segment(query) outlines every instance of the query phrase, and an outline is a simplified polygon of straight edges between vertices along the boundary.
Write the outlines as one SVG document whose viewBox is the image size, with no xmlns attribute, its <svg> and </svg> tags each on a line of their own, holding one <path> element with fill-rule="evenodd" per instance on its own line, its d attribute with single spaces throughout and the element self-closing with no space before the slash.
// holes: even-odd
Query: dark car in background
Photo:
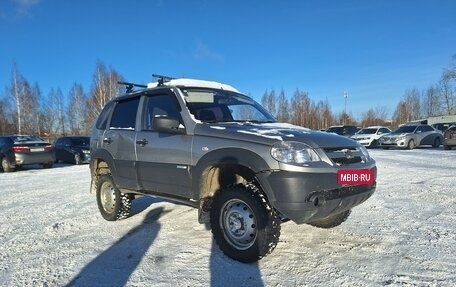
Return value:
<svg viewBox="0 0 456 287">
<path fill-rule="evenodd" d="M 64 136 L 56 139 L 54 143 L 56 155 L 56 162 L 61 161 L 78 165 L 90 162 L 90 137 L 84 136 Z"/>
<path fill-rule="evenodd" d="M 25 165 L 36 164 L 40 164 L 45 168 L 51 168 L 55 160 L 55 150 L 53 145 L 34 135 L 14 135 L 10 136 L 0 136 L 0 161 L 4 172 L 11 172 Z"/>
<path fill-rule="evenodd" d="M 456 125 L 451 125 L 444 133 L 444 139 L 443 141 L 444 149 L 449 150 L 453 147 L 456 146 Z"/>
<path fill-rule="evenodd" d="M 351 125 L 335 125 L 337 126 L 332 126 L 327 129 L 326 128 L 326 132 L 335 133 L 343 136 L 350 137 L 354 135 L 359 129 L 355 126 Z"/>
</svg>

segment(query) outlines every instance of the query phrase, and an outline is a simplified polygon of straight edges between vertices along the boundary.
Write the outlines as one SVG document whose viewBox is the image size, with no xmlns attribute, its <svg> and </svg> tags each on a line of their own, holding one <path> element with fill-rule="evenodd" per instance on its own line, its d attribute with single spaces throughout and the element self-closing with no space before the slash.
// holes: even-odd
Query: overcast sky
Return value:
<svg viewBox="0 0 456 287">
<path fill-rule="evenodd" d="M 9 85 L 13 62 L 29 82 L 39 84 L 44 95 L 52 88 L 61 88 L 65 95 L 76 81 L 89 91 L 96 63 L 100 61 L 116 70 L 129 81 L 141 83 L 151 82 L 153 73 L 171 76 L 213 80 L 227 83 L 259 100 L 266 90 L 284 91 L 290 97 L 297 88 L 308 93 L 316 101 L 328 99 L 334 113 L 344 110 L 344 90 L 348 91 L 348 111 L 357 116 L 371 108 L 385 106 L 391 115 L 406 90 L 414 87 L 424 90 L 437 82 L 444 68 L 449 66 L 456 51 L 456 1 L 408 1 L 402 0 L 380 1 L 270 1 L 164 0 L 137 1 L 105 0 L 94 1 L 28 0 L 0 0 L 0 96 L 5 95 L 4 88 Z"/>
</svg>

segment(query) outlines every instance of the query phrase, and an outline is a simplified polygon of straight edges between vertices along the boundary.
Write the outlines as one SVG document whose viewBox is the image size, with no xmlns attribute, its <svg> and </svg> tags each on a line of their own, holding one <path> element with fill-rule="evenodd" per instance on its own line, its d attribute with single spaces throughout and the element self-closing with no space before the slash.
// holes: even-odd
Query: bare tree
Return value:
<svg viewBox="0 0 456 287">
<path fill-rule="evenodd" d="M 361 125 L 361 126 L 365 127 L 369 126 L 386 125 L 386 121 L 387 111 L 386 107 L 382 106 L 380 106 L 375 108 L 371 108 L 366 112 L 362 114 Z"/>
<path fill-rule="evenodd" d="M 98 62 L 96 66 L 95 72 L 93 76 L 93 82 L 91 91 L 90 96 L 88 109 L 87 114 L 88 125 L 91 126 L 102 109 L 108 101 L 119 95 L 121 91 L 121 87 L 116 83 L 119 81 L 123 81 L 123 77 L 117 72 L 111 68 L 107 68 L 102 62 Z"/>
<path fill-rule="evenodd" d="M 453 70 L 451 69 L 445 70 L 439 82 L 439 87 L 440 93 L 443 98 L 443 103 L 445 110 L 446 115 L 456 114 L 455 102 L 456 103 L 455 99 L 456 95 L 456 68 Z"/>
<path fill-rule="evenodd" d="M 289 109 L 288 99 L 286 98 L 284 90 L 282 90 L 279 95 L 278 97 L 277 110 L 277 118 L 278 122 L 289 122 L 290 118 Z"/>
<path fill-rule="evenodd" d="M 20 135 L 22 132 L 22 117 L 23 95 L 23 86 L 24 80 L 22 76 L 18 70 L 16 65 L 14 62 L 13 65 L 11 76 L 11 82 L 10 93 L 14 99 L 15 100 L 16 112 L 17 127 L 17 131 Z"/>
<path fill-rule="evenodd" d="M 435 86 L 431 86 L 423 93 L 422 100 L 422 110 L 423 108 L 422 114 L 428 117 L 434 116 L 438 116 L 442 114 L 442 102 L 440 98 L 440 94 L 439 89 Z"/>
<path fill-rule="evenodd" d="M 68 109 L 67 113 L 70 132 L 75 135 L 85 134 L 89 134 L 89 129 L 87 125 L 86 114 L 87 116 L 87 98 L 84 92 L 82 85 L 74 83 L 68 94 L 69 100 Z"/>
<path fill-rule="evenodd" d="M 311 101 L 307 93 L 301 92 L 298 88 L 294 94 L 291 100 L 291 123 L 295 124 L 300 126 L 311 127 L 311 121 L 310 117 L 311 111 Z"/>
<path fill-rule="evenodd" d="M 273 90 L 270 91 L 272 92 L 265 91 L 265 92 L 261 100 L 262 106 L 265 107 L 274 117 L 276 114 L 276 100 L 275 91 Z"/>
</svg>

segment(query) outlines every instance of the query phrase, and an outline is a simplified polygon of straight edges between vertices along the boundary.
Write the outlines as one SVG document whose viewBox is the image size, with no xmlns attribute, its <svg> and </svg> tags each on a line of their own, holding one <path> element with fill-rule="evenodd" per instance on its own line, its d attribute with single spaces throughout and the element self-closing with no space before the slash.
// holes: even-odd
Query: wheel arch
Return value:
<svg viewBox="0 0 456 287">
<path fill-rule="evenodd" d="M 253 151 L 237 148 L 225 148 L 208 153 L 199 160 L 192 173 L 192 190 L 193 198 L 198 199 L 199 203 L 199 214 L 198 218 L 200 223 L 206 223 L 210 220 L 209 215 L 213 198 L 216 193 L 222 188 L 232 184 L 245 183 L 257 181 L 256 174 L 262 171 L 269 170 L 269 166 L 265 160 Z"/>
<path fill-rule="evenodd" d="M 113 181 L 116 182 L 117 174 L 112 156 L 108 152 L 104 150 L 98 150 L 91 154 L 91 160 L 89 165 L 91 174 L 91 185 L 90 192 L 94 194 L 96 193 L 96 185 L 98 180 L 101 175 L 107 174 L 111 174 Z"/>
</svg>

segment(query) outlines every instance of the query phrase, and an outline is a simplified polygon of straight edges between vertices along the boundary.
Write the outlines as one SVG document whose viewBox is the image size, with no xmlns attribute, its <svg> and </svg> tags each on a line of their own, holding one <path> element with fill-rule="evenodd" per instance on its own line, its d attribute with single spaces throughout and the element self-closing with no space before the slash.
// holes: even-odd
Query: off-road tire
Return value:
<svg viewBox="0 0 456 287">
<path fill-rule="evenodd" d="M 10 172 L 14 171 L 14 167 L 11 167 L 9 163 L 7 158 L 5 157 L 4 156 L 1 160 L 1 165 L 3 169 L 4 172 L 7 173 L 5 172 Z"/>
<path fill-rule="evenodd" d="M 278 242 L 280 234 L 280 219 L 276 211 L 271 206 L 262 192 L 253 184 L 238 184 L 225 187 L 218 191 L 215 196 L 211 206 L 210 219 L 210 224 L 215 241 L 223 252 L 228 256 L 236 260 L 247 263 L 257 261 L 273 251 Z"/>
<path fill-rule="evenodd" d="M 338 226 L 344 222 L 349 216 L 352 210 L 348 210 L 341 213 L 325 217 L 315 221 L 311 222 L 308 223 L 308 224 L 316 227 L 328 229 L 328 228 L 332 228 Z"/>
<path fill-rule="evenodd" d="M 412 150 L 415 148 L 415 141 L 412 139 L 411 138 L 408 142 L 407 147 L 407 149 Z"/>
<path fill-rule="evenodd" d="M 120 192 L 113 181 L 111 175 L 101 175 L 97 182 L 96 191 L 97 202 L 99 210 L 103 218 L 108 221 L 114 221 L 123 219 L 129 216 L 131 211 L 131 204 L 132 198 L 130 194 L 125 194 Z"/>
</svg>

